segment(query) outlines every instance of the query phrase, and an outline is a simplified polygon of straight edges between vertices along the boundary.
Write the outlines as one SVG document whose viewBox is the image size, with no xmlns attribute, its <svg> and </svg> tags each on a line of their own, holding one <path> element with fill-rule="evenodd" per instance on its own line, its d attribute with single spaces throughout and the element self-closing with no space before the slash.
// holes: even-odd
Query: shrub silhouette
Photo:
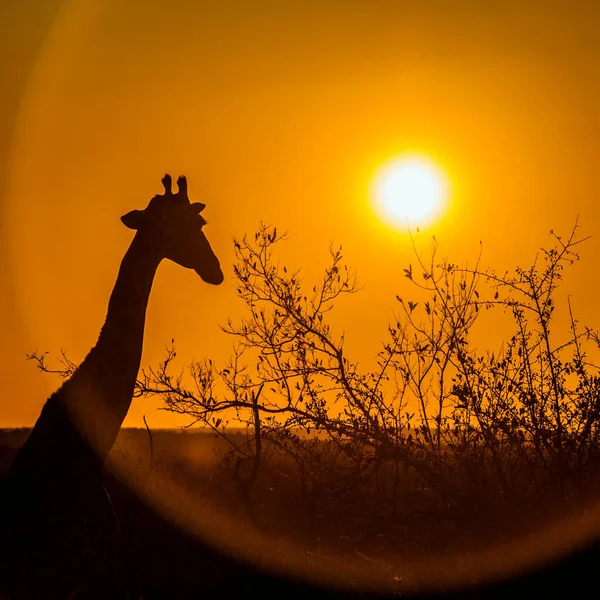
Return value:
<svg viewBox="0 0 600 600">
<path fill-rule="evenodd" d="M 598 369 L 590 359 L 600 346 L 599 334 L 576 321 L 567 298 L 565 327 L 556 319 L 557 293 L 565 269 L 578 260 L 578 224 L 565 239 L 552 233 L 552 246 L 542 249 L 531 266 L 500 274 L 481 266 L 481 255 L 471 267 L 440 259 L 435 237 L 426 259 L 418 250 L 416 237 L 412 237 L 415 260 L 400 274 L 408 288 L 400 294 L 374 370 L 365 370 L 345 351 L 344 334 L 333 331 L 327 316 L 341 297 L 359 292 L 356 273 L 344 263 L 341 249 L 330 248 L 330 261 L 318 285 L 306 285 L 299 270 L 290 270 L 277 261 L 276 250 L 287 236 L 264 224 L 256 234 L 235 241 L 236 292 L 245 304 L 245 315 L 238 321 L 230 320 L 222 329 L 235 340 L 232 358 L 220 368 L 209 359 L 191 363 L 187 371 L 176 370 L 174 345 L 160 364 L 142 371 L 135 394 L 162 398 L 163 409 L 189 417 L 189 424 L 207 427 L 229 444 L 231 451 L 221 460 L 220 469 L 238 488 L 239 498 L 256 526 L 334 549 L 370 557 L 400 552 L 413 557 L 485 546 L 536 529 L 553 517 L 585 507 L 598 487 L 600 409 Z M 493 348 L 481 348 L 491 322 L 503 324 L 504 341 Z M 277 488 L 278 500 L 268 500 L 263 490 Z M 43 355 L 36 355 L 39 365 L 47 371 Z"/>
<path fill-rule="evenodd" d="M 356 273 L 343 263 L 341 249 L 330 249 L 330 262 L 319 285 L 305 286 L 300 273 L 280 266 L 275 258 L 276 247 L 287 237 L 264 225 L 253 238 L 235 240 L 237 292 L 246 305 L 246 315 L 237 323 L 230 321 L 223 329 L 237 340 L 233 356 L 220 370 L 209 360 L 189 365 L 193 386 L 186 386 L 184 373 L 173 373 L 174 348 L 157 368 L 146 370 L 138 384 L 139 393 L 161 396 L 166 410 L 190 416 L 190 422 L 208 426 L 227 438 L 227 426 L 241 426 L 248 430 L 247 444 L 232 447 L 238 458 L 235 473 L 246 498 L 266 455 L 285 454 L 297 464 L 300 488 L 308 501 L 312 497 L 354 495 L 358 504 L 368 496 L 378 514 L 397 515 L 400 505 L 414 505 L 406 474 L 414 485 L 426 491 L 427 507 L 488 507 L 508 500 L 532 498 L 541 493 L 562 501 L 597 480 L 599 410 L 597 369 L 586 357 L 598 347 L 598 334 L 578 324 L 569 309 L 568 332 L 552 332 L 557 292 L 565 268 L 577 260 L 577 224 L 566 239 L 552 233 L 554 246 L 542 250 L 532 266 L 499 275 L 480 266 L 480 259 L 470 268 L 439 259 L 435 239 L 428 260 L 418 253 L 413 237 L 416 261 L 402 272 L 414 289 L 415 299 L 397 297 L 398 307 L 378 357 L 378 370 L 366 373 L 346 353 L 343 334 L 335 334 L 326 317 L 340 296 L 358 292 Z M 495 351 L 479 350 L 473 339 L 483 313 L 502 313 L 508 322 L 506 341 Z"/>
</svg>

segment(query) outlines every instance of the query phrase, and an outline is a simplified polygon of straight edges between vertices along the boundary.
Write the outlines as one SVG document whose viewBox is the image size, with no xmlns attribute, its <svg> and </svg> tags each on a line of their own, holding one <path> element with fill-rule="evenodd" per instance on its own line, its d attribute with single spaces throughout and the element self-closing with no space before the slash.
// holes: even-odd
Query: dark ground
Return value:
<svg viewBox="0 0 600 600">
<path fill-rule="evenodd" d="M 262 571 L 242 561 L 227 556 L 172 525 L 150 508 L 116 477 L 107 472 L 105 482 L 119 520 L 119 531 L 108 538 L 107 565 L 108 576 L 119 583 L 109 593 L 80 589 L 71 598 L 109 597 L 137 598 L 238 598 L 246 596 L 269 598 L 337 598 L 378 597 L 374 586 L 361 592 L 339 592 L 305 584 L 292 579 L 275 576 Z M 596 544 L 546 568 L 514 579 L 461 590 L 445 590 L 417 597 L 480 598 L 502 598 L 525 594 L 537 597 L 563 597 L 598 596 L 600 589 L 598 565 L 600 560 L 600 544 Z M 3 432 L 0 438 L 0 475 L 5 473 L 28 431 Z M 42 590 L 35 597 L 45 597 Z M 408 597 L 398 592 L 395 597 Z M 186 453 L 181 444 L 179 450 Z"/>
</svg>

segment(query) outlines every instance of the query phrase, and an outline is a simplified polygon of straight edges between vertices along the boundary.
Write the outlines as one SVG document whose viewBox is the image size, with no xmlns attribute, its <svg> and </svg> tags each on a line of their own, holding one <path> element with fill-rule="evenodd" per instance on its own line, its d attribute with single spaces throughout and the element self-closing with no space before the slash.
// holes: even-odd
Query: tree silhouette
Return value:
<svg viewBox="0 0 600 600">
<path fill-rule="evenodd" d="M 599 372 L 591 358 L 600 347 L 599 334 L 576 321 L 568 298 L 562 322 L 554 317 L 564 270 L 578 260 L 577 249 L 580 242 L 577 223 L 566 239 L 552 233 L 552 246 L 541 250 L 531 266 L 500 274 L 481 266 L 481 254 L 471 267 L 440 259 L 435 237 L 427 254 L 418 251 L 418 236 L 411 236 L 415 260 L 398 274 L 400 293 L 373 370 L 364 369 L 347 354 L 344 335 L 330 325 L 329 315 L 340 298 L 359 292 L 356 273 L 344 263 L 341 249 L 330 248 L 329 262 L 318 284 L 307 284 L 299 270 L 291 270 L 279 263 L 276 252 L 287 236 L 263 224 L 255 235 L 235 241 L 236 294 L 244 301 L 245 313 L 238 321 L 230 320 L 222 329 L 235 340 L 232 355 L 222 367 L 206 359 L 179 371 L 175 366 L 176 352 L 173 343 L 158 366 L 144 369 L 136 387 L 136 395 L 161 397 L 164 410 L 189 417 L 188 424 L 209 428 L 232 448 L 221 466 L 237 484 L 240 498 L 257 527 L 269 527 L 270 515 L 261 499 L 268 478 L 271 488 L 294 488 L 299 502 L 292 511 L 319 525 L 319 536 L 337 540 L 337 550 L 352 549 L 360 553 L 363 544 L 385 538 L 387 545 L 415 554 L 444 546 L 470 545 L 489 534 L 501 538 L 540 524 L 557 510 L 573 510 L 582 506 L 599 483 Z M 489 323 L 502 323 L 503 343 L 485 345 Z"/>
<path fill-rule="evenodd" d="M 377 494 L 391 516 L 407 501 L 406 471 L 441 505 L 491 504 L 516 493 L 524 497 L 548 490 L 563 497 L 576 479 L 596 478 L 598 429 L 598 368 L 587 359 L 588 347 L 598 347 L 598 334 L 580 325 L 570 312 L 568 335 L 552 333 L 557 291 L 565 268 L 577 260 L 577 224 L 565 240 L 553 233 L 554 246 L 541 252 L 531 267 L 500 275 L 480 266 L 480 259 L 470 268 L 439 259 L 435 238 L 427 260 L 419 253 L 413 238 L 416 262 L 402 273 L 412 283 L 415 299 L 396 297 L 399 304 L 378 357 L 378 369 L 364 372 L 346 353 L 343 334 L 333 332 L 326 318 L 340 296 L 358 292 L 356 273 L 344 263 L 340 249 L 330 249 L 330 262 L 319 285 L 307 286 L 299 273 L 278 265 L 273 252 L 286 237 L 263 225 L 251 241 L 248 237 L 235 241 L 237 292 L 246 305 L 246 314 L 237 324 L 231 321 L 222 329 L 236 339 L 233 357 L 220 369 L 209 360 L 190 364 L 191 379 L 172 371 L 173 347 L 159 367 L 146 370 L 137 388 L 141 394 L 161 396 L 165 410 L 189 416 L 191 424 L 205 425 L 227 438 L 228 426 L 243 426 L 249 433 L 245 444 L 231 443 L 243 491 L 247 497 L 268 448 L 269 456 L 282 452 L 296 460 L 306 495 L 310 486 L 331 489 L 335 480 L 358 496 Z M 508 339 L 495 351 L 478 349 L 472 338 L 482 314 L 491 310 L 509 317 Z M 240 478 L 240 463 L 252 464 L 246 480 Z M 316 463 L 320 461 L 321 481 L 316 483 Z"/>
</svg>

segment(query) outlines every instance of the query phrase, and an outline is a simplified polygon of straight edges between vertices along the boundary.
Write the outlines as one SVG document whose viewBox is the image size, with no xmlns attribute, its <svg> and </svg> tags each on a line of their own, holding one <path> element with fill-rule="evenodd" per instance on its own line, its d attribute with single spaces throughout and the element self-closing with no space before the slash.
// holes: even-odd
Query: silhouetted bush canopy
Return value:
<svg viewBox="0 0 600 600">
<path fill-rule="evenodd" d="M 398 273 L 399 294 L 373 370 L 364 369 L 346 351 L 344 333 L 334 331 L 327 318 L 339 299 L 359 292 L 356 272 L 344 263 L 341 249 L 330 248 L 329 262 L 318 284 L 306 284 L 300 271 L 280 265 L 276 252 L 287 236 L 263 224 L 257 233 L 235 241 L 235 290 L 244 303 L 246 313 L 222 327 L 235 340 L 230 360 L 220 367 L 210 359 L 194 362 L 181 372 L 174 367 L 175 349 L 171 346 L 161 364 L 144 370 L 137 383 L 136 396 L 159 396 L 165 410 L 189 417 L 189 424 L 208 428 L 228 446 L 217 467 L 237 489 L 238 497 L 257 526 L 344 552 L 382 556 L 387 552 L 424 556 L 437 551 L 468 549 L 536 529 L 560 511 L 575 509 L 590 501 L 599 484 L 600 376 L 591 358 L 600 346 L 599 334 L 577 322 L 567 298 L 563 328 L 554 317 L 564 270 L 577 261 L 578 225 L 564 238 L 552 233 L 552 246 L 541 250 L 531 266 L 500 274 L 481 266 L 481 255 L 472 266 L 460 266 L 440 258 L 435 237 L 426 258 L 411 236 L 415 259 Z M 491 323 L 502 324 L 503 342 L 492 349 L 480 343 Z M 74 366 L 63 356 L 64 377 Z M 36 356 L 44 369 L 43 355 Z"/>
</svg>

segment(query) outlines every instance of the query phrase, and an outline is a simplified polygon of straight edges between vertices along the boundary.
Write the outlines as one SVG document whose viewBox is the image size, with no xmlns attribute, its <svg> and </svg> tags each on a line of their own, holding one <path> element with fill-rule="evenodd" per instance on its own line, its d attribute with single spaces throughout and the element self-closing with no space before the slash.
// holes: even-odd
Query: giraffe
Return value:
<svg viewBox="0 0 600 600">
<path fill-rule="evenodd" d="M 4 495 L 10 504 L 3 512 L 8 543 L 3 550 L 19 556 L 19 541 L 28 546 L 23 551 L 29 558 L 31 537 L 42 538 L 52 547 L 67 523 L 83 519 L 97 499 L 102 496 L 101 469 L 131 404 L 141 358 L 146 310 L 154 277 L 161 260 L 167 259 L 194 271 L 208 284 L 219 285 L 224 280 L 220 264 L 203 231 L 206 222 L 200 213 L 206 205 L 188 200 L 187 179 L 181 175 L 177 182 L 178 192 L 172 193 L 172 178 L 168 174 L 163 177 L 164 194 L 154 196 L 144 210 L 133 210 L 121 217 L 122 223 L 136 233 L 121 263 L 116 282 L 109 301 L 107 315 L 96 344 L 73 374 L 46 402 L 29 437 L 15 458 L 4 484 Z"/>
</svg>

